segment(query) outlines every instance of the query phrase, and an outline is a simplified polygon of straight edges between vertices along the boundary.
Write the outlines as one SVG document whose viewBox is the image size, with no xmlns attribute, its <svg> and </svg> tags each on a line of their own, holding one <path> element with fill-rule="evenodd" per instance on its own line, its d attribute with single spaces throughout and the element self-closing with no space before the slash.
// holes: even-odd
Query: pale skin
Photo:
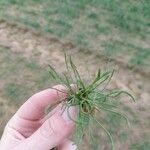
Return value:
<svg viewBox="0 0 150 150">
<path fill-rule="evenodd" d="M 60 150 L 75 150 L 76 146 L 69 140 L 68 139 L 73 130 L 74 126 L 74 121 L 70 120 L 67 114 L 67 112 L 63 112 L 63 115 L 62 112 L 61 107 L 61 103 L 53 110 L 48 114 L 45 117 L 45 109 L 48 105 L 52 105 L 64 100 L 67 95 L 67 90 L 64 86 L 60 85 L 59 85 L 52 87 L 56 89 L 49 88 L 34 95 L 25 102 L 19 109 L 6 125 L 5 129 L 0 142 L 0 150 L 50 150 L 55 147 L 56 147 Z M 75 107 L 71 107 L 69 110 L 71 116 L 75 119 L 76 115 L 76 111 Z M 64 92 L 59 92 L 61 91 L 66 91 Z M 55 90 L 58 89 L 59 91 Z"/>
</svg>

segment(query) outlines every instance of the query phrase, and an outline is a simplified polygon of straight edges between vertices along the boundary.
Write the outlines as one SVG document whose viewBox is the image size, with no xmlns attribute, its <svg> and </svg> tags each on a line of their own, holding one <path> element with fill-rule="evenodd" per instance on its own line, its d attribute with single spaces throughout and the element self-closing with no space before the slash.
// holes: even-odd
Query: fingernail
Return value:
<svg viewBox="0 0 150 150">
<path fill-rule="evenodd" d="M 76 108 L 73 106 L 68 107 L 70 108 L 66 108 L 66 109 L 62 114 L 62 118 L 67 122 L 69 122 L 75 120 L 76 116 Z"/>
</svg>

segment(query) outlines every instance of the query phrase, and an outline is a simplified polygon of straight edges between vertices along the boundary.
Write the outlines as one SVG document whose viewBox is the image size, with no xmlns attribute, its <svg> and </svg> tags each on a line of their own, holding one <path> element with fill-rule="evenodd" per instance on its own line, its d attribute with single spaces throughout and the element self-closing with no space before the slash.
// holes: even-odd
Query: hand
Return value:
<svg viewBox="0 0 150 150">
<path fill-rule="evenodd" d="M 0 150 L 49 150 L 55 147 L 56 147 L 60 150 L 74 150 L 76 149 L 72 142 L 67 139 L 71 133 L 73 129 L 74 125 L 74 121 L 70 120 L 66 111 L 62 113 L 61 107 L 61 103 L 53 110 L 48 114 L 45 117 L 45 109 L 49 104 L 53 105 L 66 98 L 67 96 L 67 91 L 65 87 L 61 85 L 56 85 L 58 86 L 54 86 L 54 88 L 45 90 L 38 93 L 34 95 L 26 101 L 11 119 L 6 126 L 1 140 L 0 143 Z M 74 118 L 76 117 L 76 111 L 75 107 L 70 107 L 69 111 L 70 115 Z M 65 91 L 66 92 L 61 92 L 61 91 Z"/>
</svg>

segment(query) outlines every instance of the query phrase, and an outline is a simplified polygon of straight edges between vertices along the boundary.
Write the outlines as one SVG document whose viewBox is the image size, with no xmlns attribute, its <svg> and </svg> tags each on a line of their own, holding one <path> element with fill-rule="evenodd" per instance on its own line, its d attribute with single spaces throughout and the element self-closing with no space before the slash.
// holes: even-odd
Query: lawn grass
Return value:
<svg viewBox="0 0 150 150">
<path fill-rule="evenodd" d="M 25 58 L 20 55 L 22 54 L 19 55 L 13 52 L 8 48 L 0 46 L 0 54 L 1 52 L 0 59 L 0 81 L 2 81 L 5 83 L 4 84 L 1 90 L 2 94 L 9 102 L 10 103 L 14 105 L 19 105 L 31 96 L 33 93 L 46 88 L 50 87 L 50 86 L 52 83 L 49 77 L 48 72 L 47 70 L 38 65 L 38 61 L 34 57 L 32 58 L 31 56 L 30 60 Z"/>
<path fill-rule="evenodd" d="M 118 0 L 80 0 L 72 1 L 66 0 L 62 1 L 56 0 L 25 0 L 27 1 L 19 0 L 0 0 L 0 17 L 9 19 L 32 27 L 38 30 L 42 30 L 43 32 L 52 34 L 59 38 L 65 40 L 70 41 L 79 46 L 93 50 L 94 50 L 98 53 L 102 53 L 109 57 L 117 59 L 122 56 L 128 57 L 125 59 L 120 59 L 127 65 L 133 66 L 141 68 L 144 66 L 144 70 L 149 70 L 149 65 L 150 55 L 149 51 L 150 47 L 148 42 L 150 37 L 150 24 L 149 20 L 150 16 L 150 1 L 146 0 L 138 1 L 128 0 L 124 1 Z"/>
<path fill-rule="evenodd" d="M 150 146 L 150 142 L 140 142 L 139 140 L 139 142 L 132 144 L 130 148 L 132 150 L 149 150 Z"/>
</svg>

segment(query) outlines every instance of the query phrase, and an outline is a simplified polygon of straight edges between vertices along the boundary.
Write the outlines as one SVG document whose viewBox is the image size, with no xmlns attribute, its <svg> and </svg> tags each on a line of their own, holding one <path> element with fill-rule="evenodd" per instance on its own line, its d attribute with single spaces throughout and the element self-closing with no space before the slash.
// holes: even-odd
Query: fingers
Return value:
<svg viewBox="0 0 150 150">
<path fill-rule="evenodd" d="M 30 98 L 26 102 L 18 111 L 16 114 L 23 118 L 31 120 L 36 120 L 42 117 L 43 117 L 45 109 L 50 103 L 51 105 L 57 103 L 57 102 L 62 100 L 63 99 L 67 96 L 67 90 L 64 86 L 60 85 L 56 85 L 58 86 L 55 86 L 50 89 L 45 90 L 38 93 L 34 95 Z"/>
<path fill-rule="evenodd" d="M 68 138 L 68 137 L 71 133 L 73 129 L 74 125 L 74 123 L 70 117 L 74 119 L 76 118 L 76 108 L 74 107 L 70 107 L 69 112 L 66 111 L 62 114 L 62 112 L 60 111 L 55 113 L 52 117 L 45 121 L 41 127 L 32 135 L 23 142 L 25 143 L 20 144 L 18 148 L 17 146 L 18 150 L 19 148 L 23 150 L 30 150 L 34 149 L 37 150 L 47 150 L 52 149 L 52 148 L 57 146 L 61 144 L 64 139 Z M 64 147 L 66 146 L 62 146 L 62 148 Z M 68 114 L 69 113 L 69 116 Z"/>
<path fill-rule="evenodd" d="M 68 140 L 67 140 L 61 144 L 58 148 L 58 150 L 76 150 L 77 147 L 76 146 L 72 141 Z"/>
<path fill-rule="evenodd" d="M 47 89 L 38 93 L 34 95 L 26 101 L 16 113 L 12 119 L 10 120 L 9 125 L 10 125 L 18 129 L 21 126 L 26 126 L 25 123 L 28 122 L 28 123 L 35 122 L 37 124 L 38 121 L 43 117 L 45 112 L 45 108 L 50 104 L 52 105 L 63 99 L 67 96 L 67 90 L 64 86 L 60 85 L 56 85 L 58 86 L 55 86 L 51 89 Z"/>
<path fill-rule="evenodd" d="M 41 123 L 43 123 L 53 115 L 58 111 L 60 111 L 62 108 L 62 103 L 61 103 L 58 105 L 46 115 L 41 119 Z"/>
</svg>

